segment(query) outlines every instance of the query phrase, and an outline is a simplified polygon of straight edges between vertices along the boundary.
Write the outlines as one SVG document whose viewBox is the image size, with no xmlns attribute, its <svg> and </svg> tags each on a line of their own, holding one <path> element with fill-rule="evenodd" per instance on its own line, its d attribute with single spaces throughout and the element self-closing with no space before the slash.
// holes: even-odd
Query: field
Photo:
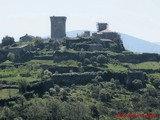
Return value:
<svg viewBox="0 0 160 120">
<path fill-rule="evenodd" d="M 0 92 L 0 99 L 5 99 L 15 96 L 19 95 L 19 90 L 17 89 L 1 89 Z"/>
</svg>

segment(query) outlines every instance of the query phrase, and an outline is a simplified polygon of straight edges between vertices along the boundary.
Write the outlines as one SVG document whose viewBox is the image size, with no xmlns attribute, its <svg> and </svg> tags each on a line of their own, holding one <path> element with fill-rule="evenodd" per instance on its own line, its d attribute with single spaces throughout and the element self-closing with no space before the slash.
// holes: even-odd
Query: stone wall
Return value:
<svg viewBox="0 0 160 120">
<path fill-rule="evenodd" d="M 111 58 L 117 60 L 121 62 L 132 63 L 139 63 L 143 62 L 152 61 L 159 62 L 160 60 L 160 55 L 158 54 L 147 53 L 139 54 L 124 54 L 114 55 L 110 55 L 107 53 L 103 52 L 99 52 L 87 53 L 83 52 L 85 58 L 89 58 L 89 59 L 94 56 L 98 56 L 98 55 L 102 54 L 106 56 L 108 56 L 108 58 Z M 63 52 L 56 51 L 53 56 L 53 59 L 56 60 L 71 60 L 69 59 L 76 60 L 80 60 L 80 51 L 79 53 Z"/>
<path fill-rule="evenodd" d="M 49 90 L 49 88 L 52 88 L 56 84 L 60 86 L 70 86 L 74 84 L 77 85 L 85 85 L 93 81 L 91 80 L 98 75 L 100 75 L 103 79 L 103 81 L 110 81 L 113 77 L 113 79 L 117 79 L 119 80 L 121 84 L 125 84 L 127 85 L 131 83 L 134 79 L 139 79 L 143 81 L 144 83 L 144 80 L 147 80 L 147 77 L 141 72 L 124 73 L 120 73 L 104 72 L 86 72 L 84 73 L 69 73 L 57 74 L 53 74 L 52 78 L 49 80 L 38 82 L 28 86 L 27 89 L 27 91 L 34 91 L 35 93 L 39 93 L 39 95 L 41 95 L 45 92 Z M 134 78 L 133 76 L 134 74 Z"/>
<path fill-rule="evenodd" d="M 142 53 L 144 54 L 140 54 L 126 55 L 121 55 L 113 56 L 113 58 L 121 62 L 134 63 L 139 63 L 148 61 L 152 61 L 159 62 L 160 60 L 160 55 L 156 54 L 146 53 Z"/>
<path fill-rule="evenodd" d="M 48 66 L 44 65 L 46 66 L 41 66 L 42 68 L 47 69 L 53 73 L 58 72 L 59 73 L 63 73 L 76 72 L 80 72 L 79 68 L 80 69 L 79 67 L 65 67 L 57 66 L 59 67 L 55 66 Z M 83 67 L 84 72 L 97 72 L 102 70 L 95 67 L 89 67 L 85 66 L 87 67 Z"/>
</svg>

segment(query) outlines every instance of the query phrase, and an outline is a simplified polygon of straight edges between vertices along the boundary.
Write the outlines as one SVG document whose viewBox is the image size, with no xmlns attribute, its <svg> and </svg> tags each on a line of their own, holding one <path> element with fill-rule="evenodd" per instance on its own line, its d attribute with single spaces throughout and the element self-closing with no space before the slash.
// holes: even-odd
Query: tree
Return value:
<svg viewBox="0 0 160 120">
<path fill-rule="evenodd" d="M 96 56 L 94 56 L 90 58 L 91 62 L 94 63 L 92 62 L 96 62 Z"/>
<path fill-rule="evenodd" d="M 11 37 L 7 36 L 3 38 L 2 41 L 2 46 L 5 46 L 14 44 L 15 42 L 13 37 Z"/>
<path fill-rule="evenodd" d="M 42 75 L 42 80 L 50 80 L 52 77 L 52 72 L 48 71 L 50 70 L 45 70 Z"/>
<path fill-rule="evenodd" d="M 14 115 L 13 111 L 9 110 L 11 109 L 7 107 L 4 107 L 2 111 L 1 116 L 2 116 L 1 119 L 6 120 L 10 120 L 14 119 Z"/>
<path fill-rule="evenodd" d="M 111 93 L 105 90 L 106 89 L 101 89 L 103 90 L 100 90 L 99 97 L 102 102 L 109 102 L 111 99 Z"/>
<path fill-rule="evenodd" d="M 7 59 L 7 53 L 4 49 L 3 51 L 1 47 L 0 49 L 0 62 L 6 61 Z"/>
<path fill-rule="evenodd" d="M 33 99 L 30 104 L 31 105 L 27 107 L 26 112 L 26 116 L 28 120 L 46 120 L 49 115 L 48 116 L 49 112 L 48 114 L 48 109 L 47 109 L 45 100 L 44 100 L 40 98 L 35 98 L 37 99 Z"/>
<path fill-rule="evenodd" d="M 64 106 L 65 120 L 86 120 L 86 119 L 88 112 L 87 113 L 88 110 L 86 106 L 81 102 L 77 102 L 73 103 L 68 103 L 64 104 L 65 108 Z"/>
<path fill-rule="evenodd" d="M 143 86 L 142 81 L 140 80 L 134 79 L 136 80 L 132 81 L 132 84 L 133 88 L 137 90 L 137 89 L 141 89 Z"/>
<path fill-rule="evenodd" d="M 47 106 L 49 113 L 49 119 L 52 120 L 61 120 L 63 116 L 62 107 L 61 103 L 62 104 L 60 101 L 53 98 L 51 98 L 47 100 Z"/>
<path fill-rule="evenodd" d="M 54 87 L 57 93 L 59 93 L 61 88 L 57 85 L 54 86 Z"/>
<path fill-rule="evenodd" d="M 13 62 L 15 61 L 15 57 L 16 58 L 14 53 L 9 52 L 7 56 L 8 60 L 9 60 Z"/>
<path fill-rule="evenodd" d="M 48 41 L 51 43 L 51 48 L 54 50 L 59 50 L 60 48 L 61 43 L 57 40 L 52 40 Z"/>
<path fill-rule="evenodd" d="M 60 97 L 62 101 L 67 101 L 68 97 L 67 99 L 68 94 L 66 90 L 61 90 L 60 93 Z"/>
<path fill-rule="evenodd" d="M 79 72 L 82 73 L 84 72 L 84 68 L 83 67 L 79 67 Z"/>
<path fill-rule="evenodd" d="M 93 118 L 95 118 L 99 119 L 99 117 L 100 115 L 98 110 L 96 106 L 94 105 L 93 104 L 90 108 L 91 110 L 91 114 Z"/>
<path fill-rule="evenodd" d="M 99 62 L 101 64 L 105 63 L 106 61 L 107 63 L 107 59 L 104 55 L 100 54 L 102 55 L 98 55 L 97 58 L 97 62 Z"/>
<path fill-rule="evenodd" d="M 152 84 L 157 88 L 160 88 L 160 79 L 157 79 L 153 80 Z"/>
<path fill-rule="evenodd" d="M 24 93 L 25 92 L 28 85 L 28 83 L 25 79 L 22 79 L 18 80 L 19 87 L 19 91 L 20 93 Z"/>
<path fill-rule="evenodd" d="M 103 80 L 103 78 L 101 76 L 97 75 L 93 80 L 92 78 L 92 82 L 95 83 L 102 82 Z"/>
<path fill-rule="evenodd" d="M 91 63 L 89 59 L 87 58 L 84 59 L 84 64 L 86 65 Z"/>
<path fill-rule="evenodd" d="M 49 91 L 50 95 L 52 95 L 56 94 L 56 90 L 54 88 L 50 88 Z"/>
<path fill-rule="evenodd" d="M 81 61 L 85 58 L 86 54 L 84 51 L 81 51 L 79 54 L 80 61 Z"/>
<path fill-rule="evenodd" d="M 35 47 L 43 49 L 44 48 L 44 44 L 42 40 L 40 39 L 35 39 L 34 43 Z"/>
</svg>

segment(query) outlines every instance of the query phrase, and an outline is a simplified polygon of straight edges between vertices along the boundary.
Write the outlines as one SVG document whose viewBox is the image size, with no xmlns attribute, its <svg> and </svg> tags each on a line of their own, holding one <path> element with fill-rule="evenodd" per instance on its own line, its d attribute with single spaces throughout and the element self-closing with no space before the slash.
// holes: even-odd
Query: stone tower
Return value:
<svg viewBox="0 0 160 120">
<path fill-rule="evenodd" d="M 108 28 L 108 24 L 106 23 L 97 23 L 97 31 L 99 32 Z"/>
<path fill-rule="evenodd" d="M 51 24 L 51 38 L 54 39 L 60 39 L 65 37 L 66 35 L 66 19 L 68 19 L 64 16 L 52 16 L 51 18 L 50 16 Z"/>
</svg>

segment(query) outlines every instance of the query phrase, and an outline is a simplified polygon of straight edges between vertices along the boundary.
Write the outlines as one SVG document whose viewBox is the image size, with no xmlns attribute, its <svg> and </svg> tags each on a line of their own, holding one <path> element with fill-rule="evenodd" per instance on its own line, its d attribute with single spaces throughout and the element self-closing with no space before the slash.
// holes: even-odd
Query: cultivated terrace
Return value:
<svg viewBox="0 0 160 120">
<path fill-rule="evenodd" d="M 84 34 L 71 39 L 67 37 L 63 40 L 49 39 L 43 39 L 39 37 L 31 37 L 31 40 L 15 42 L 13 38 L 8 36 L 4 37 L 0 46 L 0 119 L 3 120 L 116 120 L 125 119 L 117 116 L 118 113 L 131 114 L 156 114 L 160 113 L 160 55 L 147 53 L 139 54 L 128 51 L 124 48 L 119 35 L 115 33 L 112 34 L 110 39 L 101 39 L 101 41 L 97 41 L 95 39 Z M 137 118 L 137 120 L 141 120 L 145 119 L 145 116 Z M 111 38 L 116 36 L 116 39 L 112 40 Z"/>
</svg>

